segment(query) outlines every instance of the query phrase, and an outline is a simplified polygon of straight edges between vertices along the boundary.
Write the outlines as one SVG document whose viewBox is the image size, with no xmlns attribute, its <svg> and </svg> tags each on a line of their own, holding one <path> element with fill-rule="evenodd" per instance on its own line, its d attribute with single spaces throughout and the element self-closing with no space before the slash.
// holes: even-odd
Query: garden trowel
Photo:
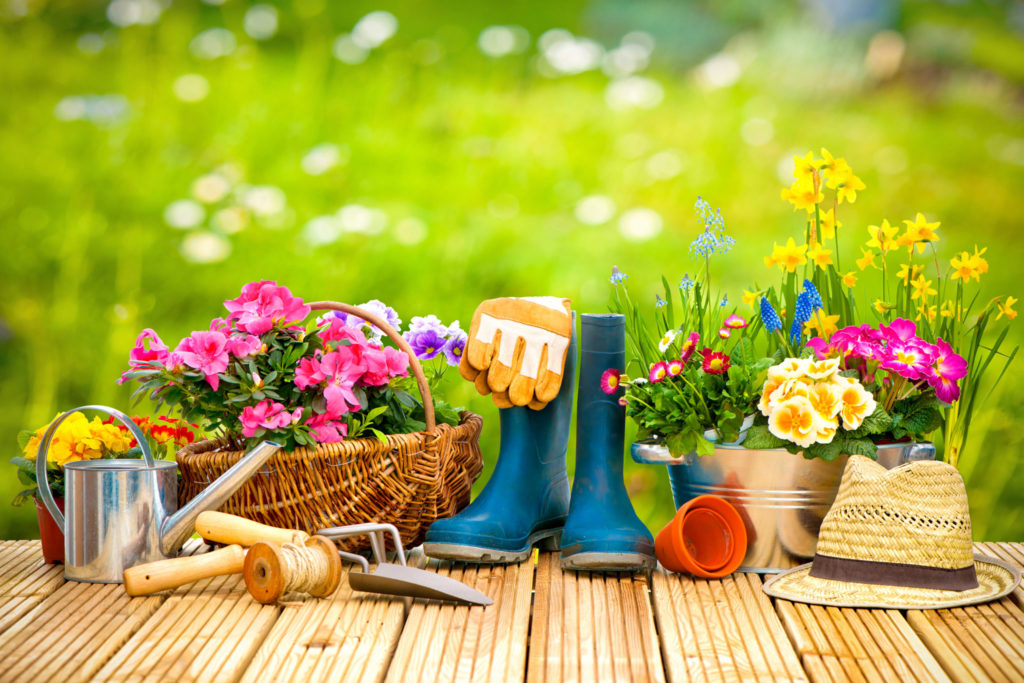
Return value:
<svg viewBox="0 0 1024 683">
<path fill-rule="evenodd" d="M 397 528 L 389 524 L 368 523 L 321 529 L 316 534 L 332 539 L 341 539 L 355 536 L 368 535 L 377 565 L 376 569 L 371 572 L 367 559 L 360 555 L 339 550 L 339 555 L 343 558 L 361 565 L 362 571 L 353 571 L 348 574 L 349 586 L 356 591 L 453 601 L 464 604 L 488 606 L 493 603 L 492 599 L 482 593 L 448 577 L 407 565 L 404 551 Z M 384 533 L 390 534 L 394 544 L 399 564 L 387 563 Z"/>
</svg>

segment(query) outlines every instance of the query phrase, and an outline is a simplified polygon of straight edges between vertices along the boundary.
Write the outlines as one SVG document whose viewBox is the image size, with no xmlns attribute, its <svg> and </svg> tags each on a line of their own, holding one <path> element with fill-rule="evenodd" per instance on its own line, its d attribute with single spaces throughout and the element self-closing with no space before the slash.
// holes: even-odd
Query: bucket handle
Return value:
<svg viewBox="0 0 1024 683">
<path fill-rule="evenodd" d="M 97 405 L 87 405 L 70 410 L 62 414 L 51 423 L 40 442 L 36 456 L 37 492 L 63 534 L 65 532 L 65 519 L 55 502 L 49 485 L 46 462 L 46 457 L 52 439 L 58 427 L 67 417 L 76 412 L 91 410 L 107 414 L 122 423 L 134 436 L 141 450 L 148 469 L 156 466 L 144 433 L 127 415 L 113 408 Z"/>
</svg>

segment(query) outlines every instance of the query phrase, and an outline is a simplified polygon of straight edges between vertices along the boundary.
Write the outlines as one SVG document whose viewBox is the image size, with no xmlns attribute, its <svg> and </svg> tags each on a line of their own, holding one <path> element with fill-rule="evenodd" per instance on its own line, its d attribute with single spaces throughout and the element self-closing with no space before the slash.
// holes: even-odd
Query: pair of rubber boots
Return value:
<svg viewBox="0 0 1024 683">
<path fill-rule="evenodd" d="M 602 373 L 608 368 L 623 369 L 625 360 L 624 316 L 583 314 L 577 414 L 576 465 L 571 494 L 566 469 L 566 462 L 577 356 L 575 329 L 566 358 L 561 389 L 556 399 L 538 412 L 522 406 L 500 410 L 501 444 L 496 468 L 480 495 L 459 515 L 434 522 L 427 534 L 423 550 L 428 556 L 470 562 L 507 563 L 527 559 L 535 545 L 547 550 L 561 550 L 561 567 L 576 570 L 632 571 L 652 569 L 655 563 L 653 537 L 634 512 L 623 482 L 623 458 L 625 411 L 614 396 L 606 395 L 599 386 Z"/>
</svg>

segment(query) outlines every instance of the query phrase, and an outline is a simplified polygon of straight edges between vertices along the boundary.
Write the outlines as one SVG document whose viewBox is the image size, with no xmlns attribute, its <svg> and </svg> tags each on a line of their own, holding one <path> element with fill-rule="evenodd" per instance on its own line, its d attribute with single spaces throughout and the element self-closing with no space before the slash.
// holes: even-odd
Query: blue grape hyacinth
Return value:
<svg viewBox="0 0 1024 683">
<path fill-rule="evenodd" d="M 782 322 L 778 315 L 766 297 L 761 297 L 760 312 L 762 321 L 767 331 L 771 334 L 782 329 Z"/>
</svg>

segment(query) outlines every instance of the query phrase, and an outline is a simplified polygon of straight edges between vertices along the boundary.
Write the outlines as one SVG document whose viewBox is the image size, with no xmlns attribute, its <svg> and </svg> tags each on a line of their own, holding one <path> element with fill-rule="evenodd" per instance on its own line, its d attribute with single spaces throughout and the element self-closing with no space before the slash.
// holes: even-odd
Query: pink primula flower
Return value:
<svg viewBox="0 0 1024 683">
<path fill-rule="evenodd" d="M 271 430 L 283 428 L 300 421 L 304 408 L 300 407 L 291 412 L 287 411 L 284 405 L 267 399 L 254 406 L 246 406 L 239 418 L 243 426 L 243 436 L 251 439 L 260 428 Z"/>
<path fill-rule="evenodd" d="M 305 305 L 302 299 L 293 296 L 286 287 L 278 286 L 276 282 L 263 280 L 246 284 L 241 291 L 241 297 L 223 302 L 229 313 L 228 319 L 236 320 L 237 329 L 257 335 L 261 335 L 276 326 L 288 327 L 300 322 L 310 314 L 310 307 Z"/>
<path fill-rule="evenodd" d="M 915 340 L 905 343 L 898 342 L 887 348 L 887 358 L 882 362 L 881 367 L 894 372 L 902 377 L 916 381 L 927 375 L 935 358 L 936 352 L 936 347 L 915 338 Z"/>
<path fill-rule="evenodd" d="M 227 368 L 229 361 L 229 355 L 227 349 L 227 338 L 223 333 L 216 331 L 196 331 L 179 343 L 174 352 L 184 364 L 203 373 L 210 386 L 216 391 L 219 387 L 219 374 Z"/>
</svg>

